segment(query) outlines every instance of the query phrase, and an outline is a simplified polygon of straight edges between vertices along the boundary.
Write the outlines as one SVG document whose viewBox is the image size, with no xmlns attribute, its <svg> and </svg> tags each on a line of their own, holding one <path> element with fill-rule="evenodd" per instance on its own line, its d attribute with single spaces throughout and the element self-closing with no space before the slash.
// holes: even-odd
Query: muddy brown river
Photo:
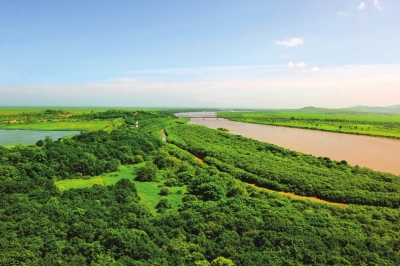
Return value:
<svg viewBox="0 0 400 266">
<path fill-rule="evenodd" d="M 400 140 L 396 140 L 366 136 L 354 135 L 320 131 L 274 126 L 237 122 L 219 118 L 217 121 L 215 118 L 192 118 L 188 124 L 194 124 L 203 125 L 215 129 L 220 127 L 228 129 L 231 133 L 240 135 L 257 140 L 270 143 L 292 150 L 320 157 L 328 157 L 336 161 L 345 160 L 350 164 L 373 169 L 377 171 L 389 172 L 400 176 Z"/>
</svg>

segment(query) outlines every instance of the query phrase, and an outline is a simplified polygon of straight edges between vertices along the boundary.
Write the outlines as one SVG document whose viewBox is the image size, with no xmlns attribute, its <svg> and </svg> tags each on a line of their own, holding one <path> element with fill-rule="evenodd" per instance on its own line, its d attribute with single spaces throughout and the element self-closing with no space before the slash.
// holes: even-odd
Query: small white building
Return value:
<svg viewBox="0 0 400 266">
<path fill-rule="evenodd" d="M 138 121 L 136 121 L 135 124 L 129 126 L 132 128 L 138 128 L 139 126 L 138 125 Z"/>
</svg>

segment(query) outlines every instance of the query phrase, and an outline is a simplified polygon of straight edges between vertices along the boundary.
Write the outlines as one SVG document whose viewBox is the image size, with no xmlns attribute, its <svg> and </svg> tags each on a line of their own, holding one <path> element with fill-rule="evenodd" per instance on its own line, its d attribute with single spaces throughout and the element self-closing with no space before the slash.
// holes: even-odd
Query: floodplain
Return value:
<svg viewBox="0 0 400 266">
<path fill-rule="evenodd" d="M 344 109 L 329 109 L 321 108 L 307 107 L 302 109 L 280 110 L 269 110 L 259 111 L 255 110 L 243 112 L 239 111 L 235 112 L 218 112 L 218 117 L 225 118 L 234 121 L 250 123 L 270 125 L 290 127 L 334 132 L 361 135 L 365 135 L 392 138 L 400 138 L 400 113 L 378 113 L 366 112 Z"/>
</svg>

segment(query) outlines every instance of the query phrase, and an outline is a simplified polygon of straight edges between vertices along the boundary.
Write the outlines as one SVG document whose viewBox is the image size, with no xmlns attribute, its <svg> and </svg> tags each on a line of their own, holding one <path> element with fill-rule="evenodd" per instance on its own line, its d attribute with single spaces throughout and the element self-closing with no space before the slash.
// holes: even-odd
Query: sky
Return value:
<svg viewBox="0 0 400 266">
<path fill-rule="evenodd" d="M 227 0 L 113 1 L 39 0 L 0 0 L 0 106 L 101 106 L 246 108 L 299 108 L 307 106 L 338 108 L 361 105 L 374 106 L 400 105 L 400 0 L 249 0 L 245 1 Z"/>
</svg>

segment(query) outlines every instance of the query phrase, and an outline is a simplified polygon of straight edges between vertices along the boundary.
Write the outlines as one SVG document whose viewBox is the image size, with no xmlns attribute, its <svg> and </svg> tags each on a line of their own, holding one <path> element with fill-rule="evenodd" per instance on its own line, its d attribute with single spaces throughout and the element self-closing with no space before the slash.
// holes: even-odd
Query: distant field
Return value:
<svg viewBox="0 0 400 266">
<path fill-rule="evenodd" d="M 116 110 L 135 111 L 140 109 L 136 107 L 124 107 L 120 108 L 104 107 L 62 107 L 58 106 L 56 107 L 0 107 L 0 129 L 15 130 L 62 130 L 60 131 L 69 130 L 88 131 L 104 129 L 105 130 L 110 130 L 115 128 L 116 124 L 123 124 L 112 118 L 92 119 L 88 119 L 80 115 L 103 112 L 112 109 Z M 156 108 L 147 108 L 147 110 L 156 110 Z"/>
<path fill-rule="evenodd" d="M 1 129 L 18 130 L 16 129 L 25 130 L 67 130 L 65 131 L 74 130 L 96 130 L 103 129 L 110 125 L 110 121 L 106 121 L 71 121 L 63 122 L 65 121 L 49 122 L 38 122 L 33 124 L 15 123 L 4 124 L 0 127 Z"/>
<path fill-rule="evenodd" d="M 35 106 L 31 107 L 27 106 L 2 106 L 0 109 L 0 115 L 11 115 L 18 114 L 23 112 L 27 113 L 32 112 L 42 112 L 48 109 L 57 110 L 65 110 L 76 115 L 86 113 L 97 112 L 101 112 L 106 111 L 111 109 L 120 110 L 134 111 L 139 110 L 146 110 L 148 111 L 165 109 L 167 108 L 162 108 L 128 107 L 87 107 L 55 106 Z"/>
<path fill-rule="evenodd" d="M 141 199 L 140 202 L 154 213 L 156 204 L 163 198 L 167 198 L 173 209 L 174 208 L 178 208 L 182 201 L 181 200 L 186 188 L 184 187 L 170 187 L 171 194 L 164 196 L 158 195 L 163 186 L 165 180 L 161 180 L 156 182 L 144 182 L 134 181 L 135 178 L 134 169 L 144 164 L 143 162 L 142 164 L 122 166 L 118 172 L 105 174 L 101 176 L 92 177 L 88 179 L 70 179 L 55 181 L 55 184 L 58 189 L 62 191 L 74 188 L 89 188 L 96 184 L 106 186 L 113 185 L 123 178 L 131 180 L 135 183 L 138 193 Z"/>
<path fill-rule="evenodd" d="M 256 112 L 218 112 L 218 116 L 226 118 L 235 121 L 261 124 L 282 126 L 311 129 L 353 134 L 377 136 L 395 138 L 400 138 L 400 114 L 369 113 L 336 109 L 310 108 L 305 108 L 296 110 L 276 110 Z"/>
</svg>

